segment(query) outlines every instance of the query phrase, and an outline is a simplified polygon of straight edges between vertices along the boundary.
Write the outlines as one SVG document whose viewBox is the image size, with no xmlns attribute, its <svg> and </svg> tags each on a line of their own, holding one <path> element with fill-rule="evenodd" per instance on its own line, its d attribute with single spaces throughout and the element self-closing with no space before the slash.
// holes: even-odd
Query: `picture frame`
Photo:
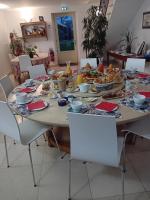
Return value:
<svg viewBox="0 0 150 200">
<path fill-rule="evenodd" d="M 148 12 L 144 12 L 143 15 L 142 27 L 143 29 L 150 28 L 150 11 Z"/>
<path fill-rule="evenodd" d="M 39 16 L 39 21 L 44 21 L 44 17 L 43 16 Z"/>
</svg>

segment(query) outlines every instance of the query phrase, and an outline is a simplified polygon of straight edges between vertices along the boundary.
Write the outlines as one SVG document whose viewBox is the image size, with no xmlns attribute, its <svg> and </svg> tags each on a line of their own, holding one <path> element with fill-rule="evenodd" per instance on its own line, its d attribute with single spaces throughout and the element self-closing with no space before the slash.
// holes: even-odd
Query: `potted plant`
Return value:
<svg viewBox="0 0 150 200">
<path fill-rule="evenodd" d="M 104 50 L 106 43 L 106 33 L 108 26 L 108 22 L 106 18 L 107 17 L 102 14 L 96 15 L 97 7 L 98 6 L 90 6 L 92 7 L 87 10 L 87 16 L 85 17 L 84 18 L 82 22 L 83 23 L 84 39 L 82 43 L 83 49 L 86 53 L 86 57 L 95 57 L 100 58 L 102 55 L 103 57 Z"/>
<path fill-rule="evenodd" d="M 33 46 L 35 47 L 27 47 L 26 49 L 26 53 L 31 57 L 29 58 L 33 58 L 35 54 L 36 55 L 38 56 L 36 52 L 37 46 Z"/>
</svg>

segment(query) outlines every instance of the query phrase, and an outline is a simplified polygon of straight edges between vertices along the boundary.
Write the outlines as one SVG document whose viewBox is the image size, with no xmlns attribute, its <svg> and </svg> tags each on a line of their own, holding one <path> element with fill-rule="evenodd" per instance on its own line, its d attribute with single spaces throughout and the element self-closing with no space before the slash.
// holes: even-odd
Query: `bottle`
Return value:
<svg viewBox="0 0 150 200">
<path fill-rule="evenodd" d="M 82 83 L 83 83 L 83 76 L 80 74 L 78 74 L 77 77 L 76 84 L 79 85 Z"/>
<path fill-rule="evenodd" d="M 68 75 L 68 76 L 72 76 L 72 70 L 70 65 L 70 61 L 65 62 L 67 63 L 66 72 Z"/>
</svg>

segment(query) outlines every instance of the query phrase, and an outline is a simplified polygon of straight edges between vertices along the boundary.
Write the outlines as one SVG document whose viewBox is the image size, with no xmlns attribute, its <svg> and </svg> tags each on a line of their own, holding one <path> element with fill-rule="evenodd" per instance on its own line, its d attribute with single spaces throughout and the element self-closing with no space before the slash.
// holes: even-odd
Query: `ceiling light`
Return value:
<svg viewBox="0 0 150 200">
<path fill-rule="evenodd" d="M 0 4 L 0 9 L 8 9 L 10 7 L 8 5 L 4 4 Z"/>
</svg>

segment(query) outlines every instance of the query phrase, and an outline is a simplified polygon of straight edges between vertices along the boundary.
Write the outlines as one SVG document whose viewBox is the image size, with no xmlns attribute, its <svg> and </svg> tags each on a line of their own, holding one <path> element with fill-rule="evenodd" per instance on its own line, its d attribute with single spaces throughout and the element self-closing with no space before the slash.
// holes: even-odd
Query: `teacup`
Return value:
<svg viewBox="0 0 150 200">
<path fill-rule="evenodd" d="M 142 105 L 143 104 L 145 100 L 145 96 L 143 95 L 137 94 L 133 96 L 133 100 L 136 105 Z"/>
<path fill-rule="evenodd" d="M 17 93 L 16 96 L 16 101 L 19 105 L 19 103 L 22 104 L 20 103 L 25 103 L 27 99 L 27 93 Z"/>
<path fill-rule="evenodd" d="M 90 88 L 90 84 L 84 83 L 83 83 L 79 85 L 80 92 L 84 92 L 84 93 L 88 92 L 89 88 Z"/>
<path fill-rule="evenodd" d="M 81 110 L 82 106 L 82 102 L 80 101 L 73 101 L 70 105 L 73 111 L 75 112 L 79 112 Z"/>
</svg>

